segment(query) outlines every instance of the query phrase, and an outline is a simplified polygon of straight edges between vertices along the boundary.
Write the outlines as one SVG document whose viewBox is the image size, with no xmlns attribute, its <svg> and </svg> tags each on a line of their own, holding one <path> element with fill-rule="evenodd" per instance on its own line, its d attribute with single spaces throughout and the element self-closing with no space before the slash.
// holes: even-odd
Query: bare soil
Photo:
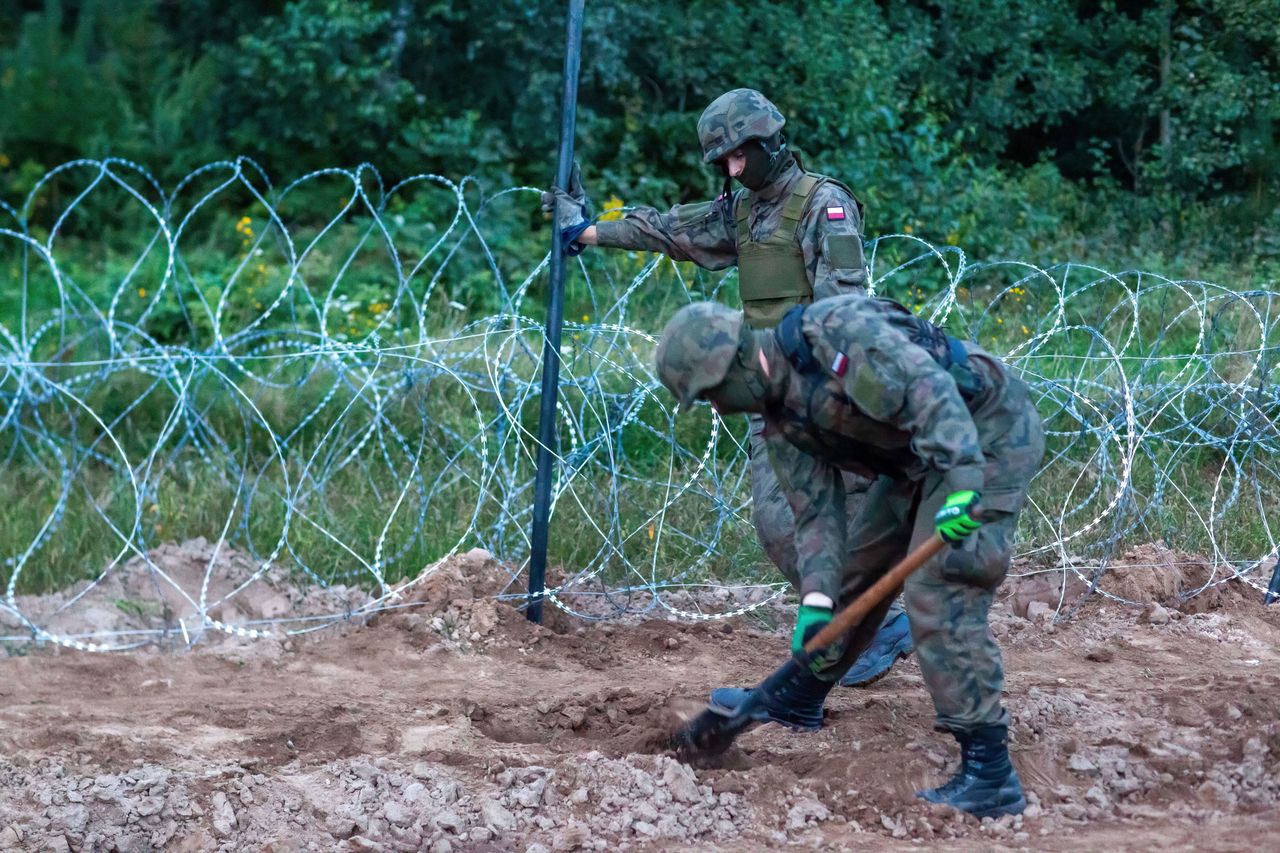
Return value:
<svg viewBox="0 0 1280 853">
<path fill-rule="evenodd" d="M 1032 802 L 1024 816 L 984 822 L 921 802 L 912 792 L 945 778 L 956 762 L 954 743 L 931 730 L 932 708 L 913 659 L 870 688 L 834 691 L 823 732 L 801 735 L 772 725 L 753 730 L 713 767 L 691 767 L 652 750 L 655 736 L 698 708 L 715 685 L 755 683 L 785 655 L 785 634 L 766 625 L 770 614 L 785 624 L 783 609 L 721 622 L 645 621 L 581 622 L 557 614 L 540 628 L 491 596 L 508 578 L 480 552 L 458 558 L 414 590 L 412 606 L 301 638 L 207 643 L 192 650 L 89 654 L 48 647 L 0 660 L 0 850 L 598 850 L 917 849 L 924 844 L 962 850 L 1258 850 L 1280 834 L 1280 612 L 1262 607 L 1254 590 L 1228 582 L 1179 606 L 1178 591 L 1203 582 L 1184 566 L 1176 583 L 1158 572 L 1125 577 L 1125 597 L 1146 604 L 1135 608 L 1092 596 L 1064 624 L 1053 615 L 1080 592 L 1045 575 L 1009 582 L 992 617 L 1004 650 L 1014 758 Z"/>
</svg>

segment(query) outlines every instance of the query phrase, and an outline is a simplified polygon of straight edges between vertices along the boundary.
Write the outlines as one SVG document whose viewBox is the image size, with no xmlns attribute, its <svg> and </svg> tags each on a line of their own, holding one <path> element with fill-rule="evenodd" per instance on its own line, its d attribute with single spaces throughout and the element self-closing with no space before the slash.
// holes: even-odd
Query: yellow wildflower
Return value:
<svg viewBox="0 0 1280 853">
<path fill-rule="evenodd" d="M 621 220 L 624 215 L 622 209 L 624 205 L 623 201 L 614 194 L 604 204 L 602 213 L 599 218 L 600 221 L 610 221 Z"/>
<path fill-rule="evenodd" d="M 0 169 L 8 168 L 11 164 L 11 159 L 6 155 L 0 152 Z"/>
<path fill-rule="evenodd" d="M 139 288 L 137 292 L 139 297 L 143 299 L 147 299 L 147 290 L 144 288 Z"/>
</svg>

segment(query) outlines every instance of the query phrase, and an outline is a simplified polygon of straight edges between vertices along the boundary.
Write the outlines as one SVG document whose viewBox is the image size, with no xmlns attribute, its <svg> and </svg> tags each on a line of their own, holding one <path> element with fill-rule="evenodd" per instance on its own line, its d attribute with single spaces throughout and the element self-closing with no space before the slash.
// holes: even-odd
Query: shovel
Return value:
<svg viewBox="0 0 1280 853">
<path fill-rule="evenodd" d="M 669 747 L 684 761 L 717 756 L 727 750 L 737 736 L 759 722 L 751 718 L 761 695 L 775 690 L 786 682 L 803 674 L 813 653 L 837 641 L 862 622 L 866 615 L 904 582 L 907 577 L 949 545 L 935 533 L 889 570 L 805 644 L 803 650 L 768 676 L 730 716 L 709 707 L 673 734 Z"/>
</svg>

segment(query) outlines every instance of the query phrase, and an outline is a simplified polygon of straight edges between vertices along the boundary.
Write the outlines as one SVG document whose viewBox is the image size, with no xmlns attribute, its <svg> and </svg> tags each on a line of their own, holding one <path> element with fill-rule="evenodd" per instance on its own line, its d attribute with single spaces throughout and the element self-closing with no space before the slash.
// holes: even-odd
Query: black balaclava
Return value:
<svg viewBox="0 0 1280 853">
<path fill-rule="evenodd" d="M 738 181 L 751 192 L 759 191 L 772 184 L 795 159 L 779 132 L 767 139 L 751 140 L 742 147 L 746 160 L 742 174 L 738 177 Z"/>
<path fill-rule="evenodd" d="M 774 357 L 773 332 L 754 330 L 744 326 L 741 335 L 737 352 L 721 382 L 701 395 L 710 402 L 721 415 L 745 413 L 762 413 L 780 397 L 785 388 L 785 360 Z M 771 375 L 766 375 L 760 365 L 759 352 L 763 346 L 769 359 Z"/>
</svg>

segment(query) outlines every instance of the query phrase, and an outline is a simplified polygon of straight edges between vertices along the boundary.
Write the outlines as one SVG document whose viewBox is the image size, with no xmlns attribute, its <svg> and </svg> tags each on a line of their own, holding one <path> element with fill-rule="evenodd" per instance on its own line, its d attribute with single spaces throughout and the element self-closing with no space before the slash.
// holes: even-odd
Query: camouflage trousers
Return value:
<svg viewBox="0 0 1280 853">
<path fill-rule="evenodd" d="M 749 438 L 752 497 L 752 519 L 758 539 L 766 555 L 797 591 L 801 588 L 795 542 L 795 525 L 793 513 L 769 459 L 763 434 L 765 423 L 760 416 L 751 416 Z M 871 481 L 846 472 L 846 513 L 849 519 L 851 532 L 863 505 Z M 899 597 L 894 597 L 881 621 L 895 618 L 903 609 Z"/>
<path fill-rule="evenodd" d="M 989 628 L 988 615 L 996 589 L 1004 579 L 1011 561 L 1017 519 L 1030 482 L 1039 468 L 1045 446 L 1039 415 L 1029 403 L 1008 432 L 991 447 L 982 501 L 984 524 L 958 548 L 947 549 L 908 578 L 902 595 L 922 675 L 935 706 L 937 728 L 964 732 L 986 725 L 1008 723 L 1008 716 L 1002 705 L 1003 669 L 1000 651 Z M 949 495 L 941 475 L 932 474 L 919 481 L 879 478 L 869 489 L 849 533 L 840 606 L 844 606 L 915 547 L 934 535 L 933 517 Z M 883 604 L 849 635 L 839 663 L 818 675 L 826 680 L 839 679 L 870 641 L 887 605 Z"/>
</svg>

